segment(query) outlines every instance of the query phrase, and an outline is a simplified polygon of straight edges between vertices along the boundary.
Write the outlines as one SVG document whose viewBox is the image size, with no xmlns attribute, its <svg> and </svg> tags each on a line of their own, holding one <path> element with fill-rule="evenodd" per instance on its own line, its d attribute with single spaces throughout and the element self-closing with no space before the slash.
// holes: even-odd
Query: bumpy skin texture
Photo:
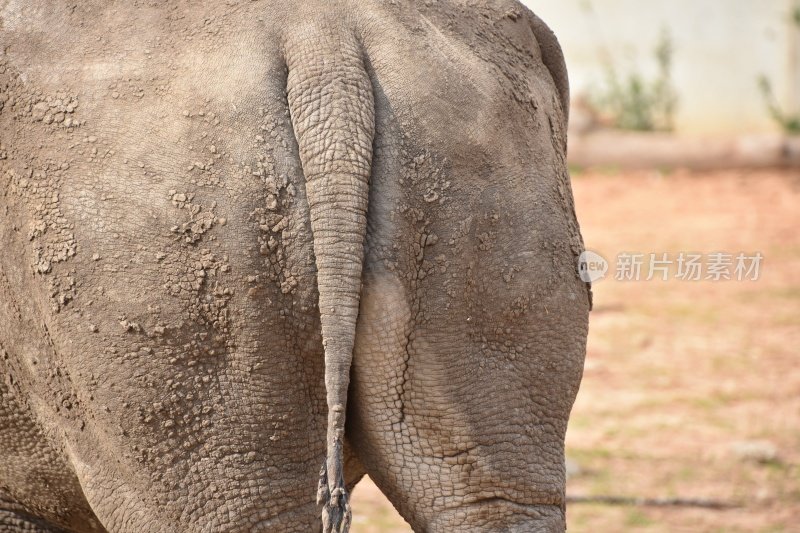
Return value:
<svg viewBox="0 0 800 533">
<path fill-rule="evenodd" d="M 367 471 L 416 531 L 560 531 L 564 529 L 563 437 L 582 371 L 589 306 L 588 288 L 576 277 L 576 260 L 582 249 L 565 162 L 567 79 L 557 41 L 542 22 L 516 2 L 340 0 L 293 2 L 262 0 L 125 2 L 0 0 L 0 490 L 0 531 L 315 531 L 322 527 L 315 499 L 320 466 L 338 441 L 346 415 L 343 483 L 351 486 Z M 327 473 L 340 466 L 330 453 Z"/>
</svg>

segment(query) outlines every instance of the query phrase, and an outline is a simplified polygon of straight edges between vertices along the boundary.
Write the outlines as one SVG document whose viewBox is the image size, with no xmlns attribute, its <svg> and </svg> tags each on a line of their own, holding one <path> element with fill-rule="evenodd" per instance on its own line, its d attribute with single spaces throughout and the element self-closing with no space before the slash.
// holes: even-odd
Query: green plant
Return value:
<svg viewBox="0 0 800 533">
<path fill-rule="evenodd" d="M 758 84 L 768 110 L 771 116 L 784 132 L 793 135 L 800 134 L 800 112 L 791 113 L 787 112 L 779 105 L 774 93 L 771 81 L 768 77 L 762 74 L 758 79 Z M 792 10 L 790 17 L 791 22 L 800 29 L 800 4 Z"/>
<path fill-rule="evenodd" d="M 606 87 L 600 90 L 591 100 L 593 107 L 603 115 L 607 116 L 614 127 L 627 130 L 644 131 L 671 131 L 673 127 L 673 118 L 677 103 L 677 96 L 671 80 L 671 74 L 674 51 L 671 36 L 667 31 L 663 31 L 653 54 L 660 70 L 654 80 L 648 80 L 640 73 L 635 71 L 622 78 L 609 60 L 606 65 Z"/>
<path fill-rule="evenodd" d="M 759 86 L 769 112 L 772 117 L 785 132 L 791 134 L 800 134 L 800 113 L 788 113 L 780 107 L 774 94 L 770 80 L 766 76 L 761 75 L 758 80 Z"/>
</svg>

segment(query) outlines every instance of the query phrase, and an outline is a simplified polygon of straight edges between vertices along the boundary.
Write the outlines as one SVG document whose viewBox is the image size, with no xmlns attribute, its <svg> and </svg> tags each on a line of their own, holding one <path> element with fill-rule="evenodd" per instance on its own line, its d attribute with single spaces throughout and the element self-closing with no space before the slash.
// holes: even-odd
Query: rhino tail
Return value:
<svg viewBox="0 0 800 533">
<path fill-rule="evenodd" d="M 360 41 L 339 28 L 315 25 L 293 36 L 293 45 L 287 48 L 287 99 L 305 181 L 317 274 L 318 301 L 324 350 L 325 382 L 328 413 L 327 424 L 326 455 L 320 478 L 318 502 L 322 506 L 323 532 L 346 533 L 349 529 L 351 514 L 343 472 L 343 446 L 349 379 L 359 310 L 373 144 L 375 132 L 373 88 Z"/>
</svg>

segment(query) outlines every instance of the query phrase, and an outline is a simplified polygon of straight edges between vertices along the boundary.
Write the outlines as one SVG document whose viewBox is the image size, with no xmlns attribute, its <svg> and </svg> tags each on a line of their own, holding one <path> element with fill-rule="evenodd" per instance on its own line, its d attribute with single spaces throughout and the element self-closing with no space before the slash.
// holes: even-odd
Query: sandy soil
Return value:
<svg viewBox="0 0 800 533">
<path fill-rule="evenodd" d="M 800 171 L 789 171 L 726 171 L 701 173 L 649 171 L 623 173 L 598 171 L 572 172 L 577 208 L 587 246 L 612 261 L 610 278 L 596 284 L 585 376 L 566 438 L 571 475 L 567 491 L 573 495 L 711 499 L 738 504 L 738 508 L 721 511 L 687 507 L 665 508 L 572 504 L 568 510 L 570 532 L 648 531 L 653 532 L 759 532 L 800 531 L 800 276 Z M 613 280 L 617 253 L 628 252 L 676 254 L 680 252 L 761 252 L 764 256 L 759 281 L 656 281 L 623 282 Z M 353 493 L 355 533 L 411 531 L 368 478 Z"/>
</svg>

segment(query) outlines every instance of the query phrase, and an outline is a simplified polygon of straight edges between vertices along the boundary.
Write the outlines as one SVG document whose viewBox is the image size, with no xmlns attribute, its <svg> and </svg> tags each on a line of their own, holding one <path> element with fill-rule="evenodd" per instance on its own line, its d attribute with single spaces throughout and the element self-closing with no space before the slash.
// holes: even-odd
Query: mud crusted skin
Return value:
<svg viewBox="0 0 800 533">
<path fill-rule="evenodd" d="M 589 308 L 588 289 L 576 276 L 575 261 L 582 249 L 565 162 L 567 82 L 558 42 L 539 19 L 513 1 L 187 1 L 144 2 L 0 0 L 0 450 L 0 531 L 314 531 L 322 528 L 316 497 L 320 466 L 340 434 L 332 430 L 347 415 L 343 481 L 351 486 L 367 471 L 416 531 L 562 531 L 564 527 L 563 437 L 582 371 Z"/>
</svg>

